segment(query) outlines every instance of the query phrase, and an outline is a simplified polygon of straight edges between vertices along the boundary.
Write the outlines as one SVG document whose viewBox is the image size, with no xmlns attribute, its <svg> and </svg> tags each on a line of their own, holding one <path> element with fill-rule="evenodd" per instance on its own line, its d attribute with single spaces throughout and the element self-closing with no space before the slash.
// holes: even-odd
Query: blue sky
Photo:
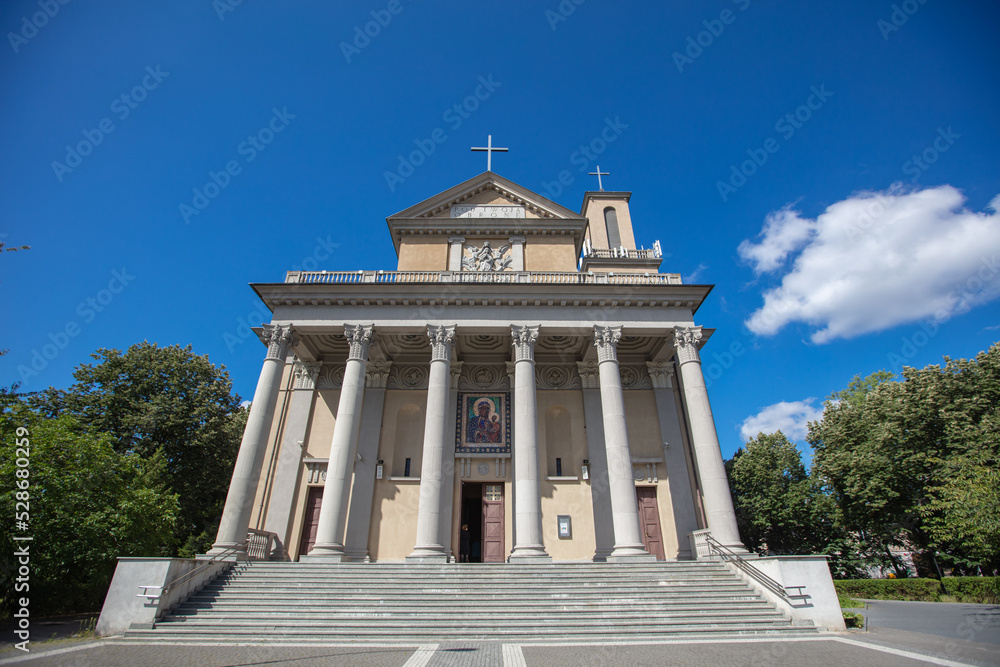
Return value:
<svg viewBox="0 0 1000 667">
<path fill-rule="evenodd" d="M 31 390 L 70 385 L 72 370 L 99 347 L 125 348 L 140 341 L 186 345 L 226 366 L 241 397 L 252 397 L 264 350 L 244 329 L 267 318 L 247 283 L 279 281 L 292 268 L 392 269 L 396 261 L 384 218 L 485 170 L 484 156 L 468 151 L 491 135 L 511 152 L 495 156 L 494 171 L 577 211 L 600 163 L 606 189 L 629 190 L 636 240 L 647 247 L 658 238 L 667 257 L 661 269 L 716 286 L 697 316 L 698 324 L 718 329 L 703 355 L 724 456 L 731 456 L 746 432 L 782 425 L 793 432 L 854 375 L 974 355 L 999 339 L 1000 222 L 989 206 L 1000 193 L 1000 87 L 997 80 L 999 7 L 994 3 L 895 2 L 765 3 L 757 0 L 643 3 L 562 0 L 496 3 L 362 2 L 74 2 L 10 0 L 0 9 L 2 98 L 1 241 L 32 248 L 0 258 L 2 310 L 0 382 Z M 443 139 L 419 166 L 399 173 L 399 159 L 427 143 L 437 128 Z M 593 160 L 581 153 L 611 123 L 619 129 Z M 481 98 L 471 111 L 453 111 L 478 89 Z M 565 169 L 573 181 L 560 192 L 553 184 Z"/>
</svg>

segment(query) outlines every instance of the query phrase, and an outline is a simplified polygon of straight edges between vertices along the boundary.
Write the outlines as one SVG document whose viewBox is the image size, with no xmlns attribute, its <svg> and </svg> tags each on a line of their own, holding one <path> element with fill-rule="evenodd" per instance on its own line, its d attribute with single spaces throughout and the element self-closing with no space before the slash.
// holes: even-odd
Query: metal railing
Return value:
<svg viewBox="0 0 1000 667">
<path fill-rule="evenodd" d="M 277 537 L 276 533 L 253 529 L 249 529 L 247 539 L 211 557 L 192 569 L 161 586 L 145 585 L 138 585 L 141 591 L 136 597 L 144 598 L 151 602 L 157 601 L 173 589 L 186 583 L 220 561 L 234 556 L 240 553 L 244 553 L 252 560 L 266 560 L 270 557 L 271 549 Z M 158 593 L 150 593 L 151 590 L 158 590 Z"/>
<path fill-rule="evenodd" d="M 588 285 L 602 284 L 655 285 L 682 285 L 680 274 L 668 273 L 639 273 L 545 272 L 512 271 L 490 272 L 460 271 L 363 271 L 292 271 L 287 273 L 285 282 L 301 284 L 362 284 L 366 283 L 385 284 L 471 283 L 482 284 L 565 284 Z"/>
<path fill-rule="evenodd" d="M 762 586 L 782 599 L 792 605 L 796 602 L 811 597 L 800 592 L 806 586 L 785 586 L 765 574 L 745 559 L 722 544 L 710 535 L 706 533 L 703 537 L 711 553 L 714 553 L 727 562 L 731 563 L 742 572 L 756 581 Z M 790 594 L 788 589 L 798 589 L 799 593 Z"/>
</svg>

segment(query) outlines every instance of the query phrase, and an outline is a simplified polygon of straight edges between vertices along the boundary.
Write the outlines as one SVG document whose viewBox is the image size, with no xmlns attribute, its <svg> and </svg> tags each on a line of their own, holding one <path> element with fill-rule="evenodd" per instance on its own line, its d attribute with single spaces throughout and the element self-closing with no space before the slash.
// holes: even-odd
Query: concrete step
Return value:
<svg viewBox="0 0 1000 667">
<path fill-rule="evenodd" d="M 127 638 L 161 638 L 173 641 L 284 642 L 412 642 L 488 639 L 523 642 L 564 640 L 577 641 L 647 640 L 669 636 L 735 636 L 749 634 L 801 634 L 815 632 L 815 628 L 794 625 L 751 587 L 724 567 L 714 563 L 590 564 L 520 566 L 501 565 L 317 564 L 256 563 L 237 567 L 225 573 L 158 621 L 154 630 L 130 629 Z"/>
</svg>

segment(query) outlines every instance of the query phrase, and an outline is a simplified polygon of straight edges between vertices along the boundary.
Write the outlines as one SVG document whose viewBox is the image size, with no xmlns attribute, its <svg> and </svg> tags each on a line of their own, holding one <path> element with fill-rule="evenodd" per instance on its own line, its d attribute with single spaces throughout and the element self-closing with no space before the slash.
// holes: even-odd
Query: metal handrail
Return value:
<svg viewBox="0 0 1000 667">
<path fill-rule="evenodd" d="M 707 533 L 704 537 L 710 551 L 717 553 L 722 559 L 732 563 L 743 572 L 754 579 L 763 586 L 790 604 L 793 604 L 793 600 L 801 600 L 810 596 L 802 594 L 790 595 L 787 589 L 801 589 L 805 586 L 784 586 L 755 567 L 745 559 L 722 544 Z"/>
<path fill-rule="evenodd" d="M 149 586 L 139 585 L 139 587 L 144 592 L 136 595 L 138 597 L 146 598 L 152 601 L 157 600 L 167 593 L 173 588 L 187 582 L 206 569 L 221 559 L 234 555 L 239 552 L 244 552 L 249 539 L 235 545 L 206 560 L 200 565 L 196 567 L 184 574 L 161 586 Z M 152 595 L 147 592 L 151 589 L 160 589 L 159 595 Z"/>
</svg>

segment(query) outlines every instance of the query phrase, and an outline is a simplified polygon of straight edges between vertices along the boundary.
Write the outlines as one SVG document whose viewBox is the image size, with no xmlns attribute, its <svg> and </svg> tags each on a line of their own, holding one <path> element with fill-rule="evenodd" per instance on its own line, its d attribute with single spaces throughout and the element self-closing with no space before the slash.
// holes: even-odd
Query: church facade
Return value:
<svg viewBox="0 0 1000 667">
<path fill-rule="evenodd" d="M 700 361 L 700 350 L 713 333 L 694 319 L 711 286 L 683 284 L 678 274 L 662 272 L 659 242 L 647 249 L 636 246 L 629 208 L 630 192 L 588 191 L 578 214 L 488 170 L 386 219 L 399 261 L 395 270 L 288 272 L 283 282 L 252 284 L 274 317 L 257 332 L 267 348 L 213 554 L 242 548 L 249 532 L 266 532 L 274 539 L 273 559 L 366 562 L 508 562 L 669 560 L 694 558 L 692 535 L 707 528 L 722 545 L 742 549 Z"/>
</svg>

